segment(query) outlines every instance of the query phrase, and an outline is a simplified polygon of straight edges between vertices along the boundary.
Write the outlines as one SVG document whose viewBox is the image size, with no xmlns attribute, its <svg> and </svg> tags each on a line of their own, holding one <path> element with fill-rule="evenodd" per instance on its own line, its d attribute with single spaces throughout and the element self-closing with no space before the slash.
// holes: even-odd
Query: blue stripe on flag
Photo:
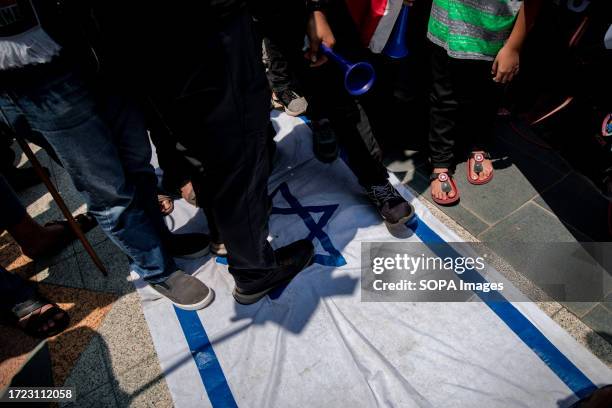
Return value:
<svg viewBox="0 0 612 408">
<path fill-rule="evenodd" d="M 174 307 L 178 319 L 189 347 L 191 354 L 196 365 L 212 406 L 215 408 L 232 408 L 237 406 L 222 369 L 204 328 L 196 311 L 187 311 Z"/>
<path fill-rule="evenodd" d="M 498 292 L 494 291 L 486 293 L 477 291 L 475 292 L 494 313 L 541 359 L 578 397 L 583 398 L 587 396 L 597 388 L 587 376 L 583 373 L 544 336 L 529 320 Z M 442 238 L 420 219 L 415 223 L 411 225 L 419 239 L 425 243 L 440 244 L 445 242 Z M 437 245 L 429 247 L 440 257 L 457 257 L 461 256 L 449 245 L 444 245 L 442 249 Z M 485 278 L 474 270 L 469 270 L 460 276 L 466 282 L 482 283 L 486 282 Z"/>
<path fill-rule="evenodd" d="M 499 293 L 494 291 L 488 293 L 476 292 L 483 301 L 579 398 L 584 398 L 597 388 L 570 360 L 566 357 L 519 311 Z M 174 307 L 175 311 L 180 324 L 210 401 L 213 407 L 238 407 L 225 376 L 199 317 L 195 311 L 187 311 Z M 416 219 L 410 222 L 410 226 L 421 241 L 425 243 L 440 244 L 445 242 L 439 235 L 420 219 Z M 432 250 L 442 257 L 451 256 L 456 257 L 461 256 L 449 244 L 442 249 L 434 246 Z M 468 282 L 485 282 L 485 278 L 473 270 L 468 270 L 461 277 Z M 217 262 L 222 263 L 224 259 L 217 258 Z"/>
</svg>

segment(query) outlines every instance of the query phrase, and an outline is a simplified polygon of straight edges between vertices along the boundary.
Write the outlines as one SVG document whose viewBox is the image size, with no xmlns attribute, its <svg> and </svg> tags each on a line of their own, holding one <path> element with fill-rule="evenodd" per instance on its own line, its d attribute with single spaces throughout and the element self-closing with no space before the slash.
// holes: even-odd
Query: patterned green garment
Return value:
<svg viewBox="0 0 612 408">
<path fill-rule="evenodd" d="M 450 57 L 462 59 L 493 60 L 509 36 L 521 3 L 521 0 L 433 0 L 428 29 L 428 38 L 434 43 L 446 49 Z"/>
</svg>

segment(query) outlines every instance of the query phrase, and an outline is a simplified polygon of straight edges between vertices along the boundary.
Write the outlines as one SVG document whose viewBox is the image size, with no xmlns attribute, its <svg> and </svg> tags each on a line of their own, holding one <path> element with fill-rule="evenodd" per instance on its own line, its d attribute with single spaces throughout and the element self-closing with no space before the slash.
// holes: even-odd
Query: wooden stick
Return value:
<svg viewBox="0 0 612 408">
<path fill-rule="evenodd" d="M 107 270 L 88 240 L 81 230 L 59 193 L 47 175 L 45 171 L 26 141 L 22 137 L 17 134 L 14 134 L 15 138 L 28 159 L 31 163 L 37 174 L 41 179 L 51 194 L 54 200 L 67 220 L 70 227 L 73 232 L 79 240 L 94 263 L 104 276 L 108 276 Z"/>
</svg>

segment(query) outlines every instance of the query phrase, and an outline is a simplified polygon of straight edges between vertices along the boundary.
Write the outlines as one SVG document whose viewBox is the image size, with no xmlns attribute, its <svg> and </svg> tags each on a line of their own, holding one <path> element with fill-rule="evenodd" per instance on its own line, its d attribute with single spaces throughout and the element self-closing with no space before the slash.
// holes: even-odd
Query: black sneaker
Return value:
<svg viewBox="0 0 612 408">
<path fill-rule="evenodd" d="M 338 156 L 339 149 L 337 140 L 335 134 L 331 128 L 329 121 L 326 119 L 312 122 L 313 142 L 313 150 L 316 158 L 323 163 L 332 163 Z"/>
<path fill-rule="evenodd" d="M 304 114 L 308 108 L 308 104 L 305 98 L 292 90 L 283 90 L 285 91 L 274 92 L 272 102 L 274 108 L 282 108 L 288 115 L 293 116 L 298 116 Z"/>
<path fill-rule="evenodd" d="M 275 288 L 289 282 L 301 271 L 311 264 L 314 254 L 314 248 L 311 240 L 300 240 L 276 250 L 275 255 L 277 267 L 273 270 L 265 277 L 258 281 L 251 283 L 247 286 L 240 288 L 238 282 L 233 292 L 234 299 L 240 304 L 247 305 L 255 303 L 265 296 L 269 292 Z"/>
<path fill-rule="evenodd" d="M 149 286 L 157 292 L 168 299 L 180 309 L 189 310 L 197 310 L 202 309 L 209 305 L 214 300 L 214 291 L 206 286 L 203 282 L 192 276 L 185 274 L 182 270 L 178 270 L 173 273 L 164 281 L 160 283 L 150 284 Z"/>
<path fill-rule="evenodd" d="M 396 225 L 403 224 L 409 221 L 415 216 L 415 212 L 413 206 L 404 199 L 388 181 L 384 184 L 378 185 L 373 185 L 366 188 L 367 194 L 368 196 L 376 206 L 379 212 L 387 224 Z"/>
<path fill-rule="evenodd" d="M 180 258 L 195 259 L 208 255 L 209 251 L 210 238 L 207 234 L 199 233 L 187 233 L 185 234 L 170 234 L 164 237 L 163 242 L 165 248 L 171 256 Z"/>
</svg>

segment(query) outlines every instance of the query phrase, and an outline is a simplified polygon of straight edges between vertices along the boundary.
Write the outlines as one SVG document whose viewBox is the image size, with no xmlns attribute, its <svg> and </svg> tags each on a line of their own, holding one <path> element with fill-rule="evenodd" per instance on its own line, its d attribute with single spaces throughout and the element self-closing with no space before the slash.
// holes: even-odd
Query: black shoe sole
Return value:
<svg viewBox="0 0 612 408">
<path fill-rule="evenodd" d="M 282 281 L 280 281 L 272 286 L 261 291 L 253 294 L 245 294 L 239 293 L 234 287 L 232 294 L 237 303 L 244 305 L 249 305 L 253 304 L 257 302 L 264 297 L 271 291 L 277 288 L 290 282 L 300 273 L 309 266 L 312 265 L 314 257 L 314 251 L 313 250 L 310 257 L 308 260 L 298 273 L 290 278 Z"/>
<path fill-rule="evenodd" d="M 410 214 L 401 218 L 396 222 L 392 223 L 383 217 L 384 222 L 387 226 L 396 227 L 396 226 L 405 224 L 408 222 L 413 220 L 416 216 L 416 212 L 413 206 L 411 206 L 412 210 Z"/>
</svg>

